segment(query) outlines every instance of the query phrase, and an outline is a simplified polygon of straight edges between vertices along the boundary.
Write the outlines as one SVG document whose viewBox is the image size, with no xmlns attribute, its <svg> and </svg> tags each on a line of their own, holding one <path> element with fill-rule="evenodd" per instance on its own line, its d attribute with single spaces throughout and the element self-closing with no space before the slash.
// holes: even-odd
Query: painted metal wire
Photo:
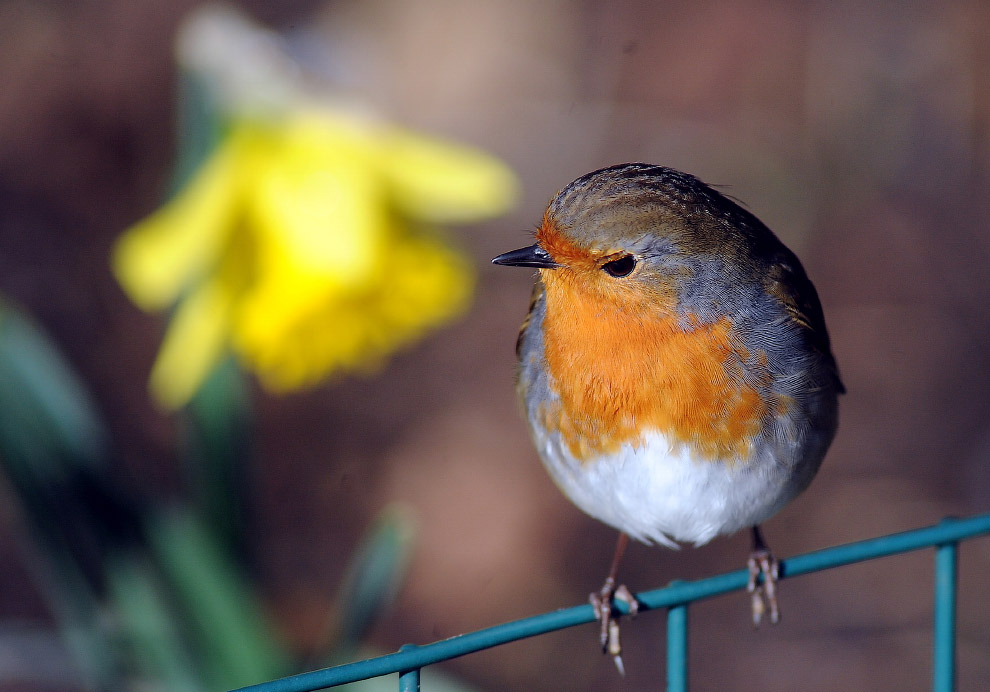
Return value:
<svg viewBox="0 0 990 692">
<path fill-rule="evenodd" d="M 933 691 L 951 692 L 955 684 L 955 645 L 958 543 L 990 532 L 990 513 L 964 519 L 948 518 L 936 525 L 833 547 L 789 558 L 780 563 L 780 580 L 801 575 L 920 549 L 935 547 L 935 585 L 933 651 Z M 392 654 L 297 675 L 242 688 L 235 692 L 308 692 L 384 675 L 399 673 L 399 691 L 409 692 L 419 689 L 419 672 L 422 667 L 510 642 L 594 621 L 596 616 L 589 604 L 546 613 L 461 635 L 423 646 L 409 645 Z M 676 582 L 665 588 L 636 594 L 641 611 L 667 609 L 667 688 L 669 692 L 686 692 L 688 687 L 688 606 L 692 602 L 747 588 L 748 571 L 744 569 L 689 582 Z M 627 605 L 617 600 L 615 608 L 627 614 Z"/>
</svg>

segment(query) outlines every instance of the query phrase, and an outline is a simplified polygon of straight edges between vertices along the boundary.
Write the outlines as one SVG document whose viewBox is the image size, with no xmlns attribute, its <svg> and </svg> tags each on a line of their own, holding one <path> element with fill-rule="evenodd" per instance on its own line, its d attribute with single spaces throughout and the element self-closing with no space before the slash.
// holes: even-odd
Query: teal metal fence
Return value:
<svg viewBox="0 0 990 692">
<path fill-rule="evenodd" d="M 780 580 L 855 563 L 926 548 L 935 548 L 934 571 L 933 691 L 950 692 L 955 687 L 955 627 L 957 592 L 958 543 L 990 532 L 990 513 L 965 519 L 948 518 L 933 526 L 842 545 L 788 558 L 780 562 Z M 297 675 L 242 688 L 236 692 L 308 692 L 385 675 L 399 673 L 399 692 L 412 692 L 419 689 L 419 670 L 426 666 L 510 642 L 595 621 L 591 605 L 582 605 L 514 621 L 422 646 L 408 645 L 392 654 Z M 747 588 L 748 571 L 744 569 L 690 582 L 675 582 L 665 588 L 636 594 L 641 611 L 667 609 L 667 688 L 669 692 L 686 692 L 688 688 L 688 608 L 692 602 Z M 625 614 L 628 606 L 618 600 L 615 607 Z"/>
</svg>

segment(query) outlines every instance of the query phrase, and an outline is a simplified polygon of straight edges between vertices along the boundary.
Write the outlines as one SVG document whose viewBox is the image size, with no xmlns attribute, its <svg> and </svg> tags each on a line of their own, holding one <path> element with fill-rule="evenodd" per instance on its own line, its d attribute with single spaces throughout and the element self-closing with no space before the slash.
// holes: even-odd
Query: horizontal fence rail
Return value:
<svg viewBox="0 0 990 692">
<path fill-rule="evenodd" d="M 933 691 L 949 692 L 955 688 L 955 627 L 958 542 L 990 533 L 990 514 L 963 519 L 947 518 L 936 525 L 833 547 L 789 558 L 780 562 L 779 578 L 783 579 L 910 551 L 935 547 L 935 579 L 933 663 Z M 582 605 L 534 616 L 461 635 L 423 646 L 407 645 L 395 653 L 241 688 L 234 692 L 308 692 L 399 672 L 400 690 L 417 690 L 422 667 L 514 641 L 592 622 L 596 617 L 591 605 Z M 669 692 L 686 692 L 688 683 L 687 662 L 688 603 L 747 588 L 749 576 L 747 568 L 690 582 L 674 582 L 669 587 L 635 594 L 640 610 L 668 609 L 668 643 L 667 678 Z M 614 608 L 625 615 L 629 606 L 616 600 Z"/>
</svg>

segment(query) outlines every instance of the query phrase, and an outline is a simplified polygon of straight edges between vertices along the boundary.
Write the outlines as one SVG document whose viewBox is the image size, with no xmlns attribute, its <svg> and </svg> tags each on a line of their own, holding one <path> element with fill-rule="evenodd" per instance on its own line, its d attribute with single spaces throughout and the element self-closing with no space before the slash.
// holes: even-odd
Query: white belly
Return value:
<svg viewBox="0 0 990 692">
<path fill-rule="evenodd" d="M 536 441 L 545 465 L 561 490 L 586 513 L 641 541 L 676 547 L 675 540 L 702 545 L 718 535 L 729 534 L 764 521 L 778 511 L 795 493 L 787 473 L 768 460 L 730 463 L 692 460 L 683 447 L 673 448 L 661 434 L 652 433 L 638 446 L 625 444 L 617 453 L 581 463 L 573 459 L 556 435 L 538 434 Z"/>
</svg>

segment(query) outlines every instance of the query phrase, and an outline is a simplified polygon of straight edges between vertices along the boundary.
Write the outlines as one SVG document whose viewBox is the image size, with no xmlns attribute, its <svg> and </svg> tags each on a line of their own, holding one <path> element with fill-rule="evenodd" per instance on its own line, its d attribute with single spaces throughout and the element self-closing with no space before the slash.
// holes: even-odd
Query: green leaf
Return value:
<svg viewBox="0 0 990 692">
<path fill-rule="evenodd" d="M 130 656 L 138 665 L 138 675 L 148 681 L 154 681 L 170 692 L 203 692 L 206 688 L 200 680 L 193 660 L 183 640 L 181 631 L 174 617 L 167 600 L 150 567 L 135 554 L 122 554 L 108 566 L 110 596 L 120 623 L 123 642 Z"/>
<path fill-rule="evenodd" d="M 149 540 L 160 568 L 188 627 L 211 687 L 229 689 L 284 675 L 290 671 L 289 658 L 267 623 L 259 601 L 219 543 L 209 530 L 187 509 L 176 508 L 157 514 L 149 524 Z"/>
<path fill-rule="evenodd" d="M 12 306 L 0 298 L 0 464 L 13 490 L 24 522 L 37 549 L 24 551 L 23 557 L 57 622 L 63 638 L 75 657 L 86 683 L 95 688 L 108 688 L 116 685 L 120 662 L 109 641 L 102 614 L 100 568 L 96 562 L 100 543 L 86 517 L 77 515 L 79 479 L 91 478 L 90 488 L 96 488 L 107 473 L 106 432 L 86 390 L 51 341 L 31 321 Z"/>
<path fill-rule="evenodd" d="M 34 469 L 40 473 L 64 474 L 66 464 L 83 464 L 89 466 L 104 463 L 107 444 L 106 431 L 86 390 L 51 341 L 29 320 L 4 301 L 0 300 L 0 451 L 13 454 L 18 462 L 30 460 L 44 465 Z"/>
<path fill-rule="evenodd" d="M 356 648 L 379 615 L 392 604 L 405 576 L 416 533 L 416 522 L 409 508 L 400 504 L 392 504 L 384 509 L 368 532 L 350 561 L 336 599 L 337 612 L 331 633 L 332 645 L 337 656 Z"/>
</svg>

